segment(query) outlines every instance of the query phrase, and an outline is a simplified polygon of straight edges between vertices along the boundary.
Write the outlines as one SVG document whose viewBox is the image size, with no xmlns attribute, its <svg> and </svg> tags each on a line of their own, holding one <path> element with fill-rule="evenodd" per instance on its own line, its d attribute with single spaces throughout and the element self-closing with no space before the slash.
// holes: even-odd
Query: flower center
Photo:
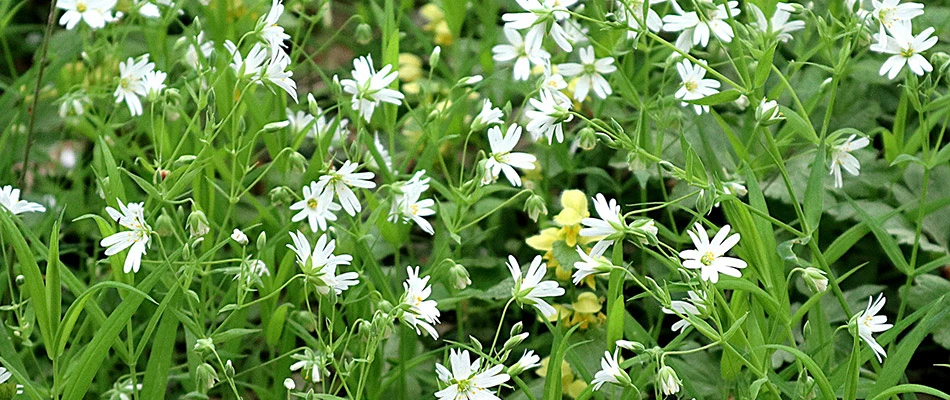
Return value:
<svg viewBox="0 0 950 400">
<path fill-rule="evenodd" d="M 698 88 L 698 84 L 694 81 L 688 81 L 684 83 L 685 88 L 689 91 L 691 92 L 697 89 Z"/>
<path fill-rule="evenodd" d="M 596 70 L 596 66 L 593 64 L 585 64 L 584 66 L 584 70 L 585 74 L 590 75 L 591 75 L 597 72 Z"/>
<path fill-rule="evenodd" d="M 409 206 L 410 212 L 413 216 L 414 216 L 418 215 L 419 211 L 419 208 L 417 204 L 413 204 Z"/>
<path fill-rule="evenodd" d="M 708 266 L 712 264 L 716 258 L 715 254 L 710 251 L 706 251 L 703 255 L 700 260 L 700 261 L 703 265 Z"/>
<path fill-rule="evenodd" d="M 317 208 L 318 203 L 319 202 L 315 199 L 312 198 L 308 200 L 307 203 L 308 208 L 315 209 Z"/>
<path fill-rule="evenodd" d="M 87 6 L 84 3 L 80 2 L 76 4 L 76 10 L 81 13 L 85 12 L 87 10 Z"/>
<path fill-rule="evenodd" d="M 120 86 L 123 88 L 128 88 L 130 83 L 128 79 L 126 78 L 122 78 L 120 81 Z"/>
<path fill-rule="evenodd" d="M 901 51 L 900 54 L 903 57 L 908 58 L 914 55 L 916 50 L 912 47 L 908 47 L 907 49 Z"/>
</svg>

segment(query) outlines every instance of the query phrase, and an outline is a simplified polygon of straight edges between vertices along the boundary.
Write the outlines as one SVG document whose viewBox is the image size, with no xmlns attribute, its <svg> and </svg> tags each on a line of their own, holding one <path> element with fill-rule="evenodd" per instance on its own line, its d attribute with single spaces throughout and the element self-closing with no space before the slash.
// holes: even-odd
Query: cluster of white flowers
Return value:
<svg viewBox="0 0 950 400">
<path fill-rule="evenodd" d="M 434 228 L 424 217 L 430 216 L 435 214 L 434 208 L 435 203 L 433 199 L 421 199 L 422 194 L 428 190 L 430 178 L 425 177 L 425 169 L 417 172 L 407 181 L 403 182 L 399 182 L 393 185 L 395 195 L 392 201 L 389 219 L 392 222 L 400 221 L 405 222 L 414 222 L 424 231 L 432 235 L 434 234 Z"/>
<path fill-rule="evenodd" d="M 938 37 L 930 37 L 936 30 L 932 27 L 928 27 L 916 35 L 913 34 L 912 19 L 923 14 L 925 5 L 911 2 L 900 4 L 898 0 L 872 0 L 874 8 L 870 14 L 879 24 L 878 32 L 874 36 L 877 42 L 869 47 L 873 51 L 892 55 L 881 67 L 879 73 L 891 79 L 895 79 L 905 65 L 916 75 L 921 75 L 934 69 L 929 62 L 921 53 L 927 51 L 937 43 Z"/>
</svg>

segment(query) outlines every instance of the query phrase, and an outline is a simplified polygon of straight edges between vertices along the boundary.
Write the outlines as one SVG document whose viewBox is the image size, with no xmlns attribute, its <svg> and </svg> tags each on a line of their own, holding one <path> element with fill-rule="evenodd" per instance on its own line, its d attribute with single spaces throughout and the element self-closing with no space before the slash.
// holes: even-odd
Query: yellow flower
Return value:
<svg viewBox="0 0 950 400">
<path fill-rule="evenodd" d="M 400 53 L 398 56 L 398 71 L 399 79 L 404 82 L 413 82 L 422 76 L 422 62 L 421 58 L 414 54 L 408 53 Z"/>
<path fill-rule="evenodd" d="M 606 321 L 606 316 L 601 312 L 602 306 L 601 299 L 596 296 L 593 292 L 585 292 L 580 294 L 572 305 L 574 311 L 571 319 L 567 326 L 580 325 L 580 329 L 588 329 L 591 324 L 600 325 Z"/>
<path fill-rule="evenodd" d="M 560 229 L 556 228 L 548 228 L 543 230 L 537 235 L 529 237 L 526 242 L 529 246 L 537 250 L 544 251 L 549 251 L 553 250 L 553 243 L 559 240 L 561 240 L 559 236 Z"/>
<path fill-rule="evenodd" d="M 588 205 L 587 196 L 582 192 L 578 190 L 567 190 L 562 193 L 561 198 L 562 211 L 554 218 L 555 222 L 562 226 L 579 225 L 582 219 L 590 216 L 588 209 Z"/>
<path fill-rule="evenodd" d="M 562 360 L 560 370 L 561 374 L 562 392 L 571 398 L 576 398 L 589 385 L 584 381 L 576 378 L 571 370 L 569 363 L 566 361 Z M 539 376 L 544 377 L 546 376 L 550 361 L 550 357 L 546 357 L 540 361 L 540 365 L 536 371 Z"/>
<path fill-rule="evenodd" d="M 451 45 L 454 41 L 452 33 L 447 24 L 444 13 L 435 3 L 429 3 L 419 8 L 420 15 L 429 22 L 423 28 L 424 31 L 435 33 L 434 43 L 438 45 L 445 46 Z"/>
</svg>

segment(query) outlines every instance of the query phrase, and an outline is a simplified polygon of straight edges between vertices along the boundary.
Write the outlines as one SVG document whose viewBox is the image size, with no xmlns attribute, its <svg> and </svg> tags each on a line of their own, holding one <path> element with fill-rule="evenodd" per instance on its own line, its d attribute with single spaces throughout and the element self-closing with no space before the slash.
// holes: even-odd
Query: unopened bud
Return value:
<svg viewBox="0 0 950 400">
<path fill-rule="evenodd" d="M 214 368 L 210 364 L 206 363 L 202 363 L 197 367 L 196 372 L 197 381 L 200 389 L 207 390 L 214 386 L 214 385 L 219 379 L 217 374 Z"/>
<path fill-rule="evenodd" d="M 170 235 L 174 232 L 175 225 L 172 219 L 168 214 L 163 213 L 156 219 L 156 232 L 159 236 L 166 237 Z"/>
<path fill-rule="evenodd" d="M 355 32 L 355 36 L 356 42 L 362 45 L 369 44 L 373 39 L 373 34 L 372 29 L 370 25 L 366 23 L 361 23 L 357 25 Z"/>
<path fill-rule="evenodd" d="M 261 130 L 268 133 L 278 131 L 287 127 L 290 123 L 287 119 L 282 121 L 278 121 L 269 123 L 265 125 Z"/>
<path fill-rule="evenodd" d="M 437 68 L 438 64 L 440 60 L 441 52 L 441 48 L 440 46 L 436 46 L 433 50 L 430 56 L 429 65 L 430 63 L 430 68 L 433 69 Z"/>
<path fill-rule="evenodd" d="M 449 273 L 452 284 L 455 289 L 460 290 L 465 289 L 471 282 L 469 273 L 466 268 L 462 265 L 453 263 L 449 270 Z"/>
<path fill-rule="evenodd" d="M 944 75 L 950 73 L 950 55 L 944 52 L 936 52 L 931 55 L 930 61 L 932 65 L 934 65 L 937 72 Z"/>
<path fill-rule="evenodd" d="M 309 163 L 305 156 L 295 151 L 290 154 L 289 159 L 289 163 L 292 169 L 298 170 L 298 171 L 302 172 L 306 171 Z"/>
<path fill-rule="evenodd" d="M 596 146 L 598 142 L 598 138 L 596 133 L 593 128 L 587 127 L 583 127 L 578 133 L 578 146 L 582 149 L 588 151 L 593 150 Z"/>
<path fill-rule="evenodd" d="M 270 201 L 273 206 L 279 206 L 292 203 L 294 194 L 293 191 L 285 186 L 280 186 L 273 189 L 269 192 L 269 197 Z"/>
<path fill-rule="evenodd" d="M 510 336 L 514 336 L 520 334 L 523 330 L 523 325 L 522 321 L 518 321 L 518 322 L 514 324 L 510 330 L 509 334 Z"/>
<path fill-rule="evenodd" d="M 17 286 L 21 286 L 25 284 L 26 283 L 26 279 L 24 275 L 20 274 L 18 274 L 15 279 L 15 282 Z"/>
<path fill-rule="evenodd" d="M 186 222 L 189 230 L 189 234 L 194 238 L 201 237 L 209 233 L 210 229 L 206 215 L 200 210 L 193 210 L 189 215 Z"/>
<path fill-rule="evenodd" d="M 824 271 L 813 267 L 808 267 L 803 272 L 803 278 L 810 288 L 816 292 L 814 293 L 824 293 L 827 289 L 828 279 Z"/>
<path fill-rule="evenodd" d="M 176 167 L 180 167 L 191 164 L 191 163 L 195 161 L 197 157 L 193 155 L 183 155 L 174 161 L 174 166 Z"/>
<path fill-rule="evenodd" d="M 750 105 L 750 101 L 747 96 L 743 94 L 738 98 L 734 101 L 734 102 L 739 109 L 743 111 Z"/>
<path fill-rule="evenodd" d="M 259 253 L 262 252 L 266 244 L 266 232 L 262 231 L 259 235 L 256 242 L 256 246 Z"/>
<path fill-rule="evenodd" d="M 641 343 L 636 341 L 616 340 L 616 345 L 621 348 L 637 352 L 645 351 L 645 346 Z"/>
<path fill-rule="evenodd" d="M 202 339 L 197 339 L 194 348 L 195 351 L 200 354 L 203 355 L 207 353 L 213 353 L 215 350 L 215 346 L 211 338 L 200 338 Z"/>
<path fill-rule="evenodd" d="M 231 236 L 231 239 L 243 246 L 248 245 L 249 241 L 245 233 L 238 229 L 234 229 Z"/>
<path fill-rule="evenodd" d="M 295 381 L 291 378 L 286 378 L 283 382 L 283 386 L 288 390 L 294 390 L 296 387 Z"/>
<path fill-rule="evenodd" d="M 474 85 L 480 83 L 483 79 L 484 78 L 480 75 L 473 75 L 475 76 L 471 76 L 465 77 L 459 80 L 459 84 L 464 85 Z"/>
<path fill-rule="evenodd" d="M 233 377 L 235 374 L 235 370 L 233 366 L 232 362 L 229 358 L 225 363 L 223 370 L 225 376 L 228 377 Z"/>
<path fill-rule="evenodd" d="M 522 343 L 529 335 L 527 332 L 524 332 L 519 334 L 512 336 L 505 342 L 503 346 L 502 351 L 510 350 Z"/>
<path fill-rule="evenodd" d="M 680 386 L 681 382 L 676 373 L 671 367 L 665 365 L 657 372 L 656 379 L 656 383 L 660 388 L 662 393 L 666 396 L 674 395 L 680 391 Z"/>
<path fill-rule="evenodd" d="M 526 201 L 524 209 L 528 214 L 533 221 L 537 222 L 540 215 L 548 215 L 548 211 L 546 207 L 546 203 L 544 199 L 540 196 L 536 194 L 532 194 Z"/>
</svg>

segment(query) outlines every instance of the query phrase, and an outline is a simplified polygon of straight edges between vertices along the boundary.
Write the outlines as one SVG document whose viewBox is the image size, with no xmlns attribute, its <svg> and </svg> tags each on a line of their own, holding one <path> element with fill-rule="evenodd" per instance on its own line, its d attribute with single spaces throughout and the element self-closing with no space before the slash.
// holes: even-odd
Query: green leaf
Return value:
<svg viewBox="0 0 950 400">
<path fill-rule="evenodd" d="M 286 319 L 287 313 L 290 307 L 290 304 L 283 304 L 276 309 L 270 317 L 270 321 L 268 322 L 265 335 L 266 343 L 272 347 L 276 346 L 282 334 Z"/>
<path fill-rule="evenodd" d="M 762 86 L 767 80 L 770 74 L 775 51 L 778 43 L 769 48 L 763 55 L 761 59 L 757 60 L 757 64 L 755 74 L 754 87 L 757 88 Z"/>
<path fill-rule="evenodd" d="M 141 393 L 143 400 L 164 399 L 168 378 L 168 373 L 171 366 L 172 356 L 175 350 L 175 343 L 179 324 L 179 320 L 173 312 L 164 312 L 161 317 L 161 321 L 157 330 L 155 336 L 148 359 Z M 181 303 L 176 298 L 175 303 L 174 307 Z"/>
<path fill-rule="evenodd" d="M 62 219 L 62 213 L 54 224 L 50 237 L 47 260 L 46 277 L 46 301 L 49 307 L 49 325 L 51 332 L 55 333 L 59 329 L 60 319 L 62 312 L 62 289 L 60 269 L 61 263 L 59 259 L 59 244 L 60 226 Z M 57 346 L 52 346 L 54 352 L 50 355 L 54 358 L 58 357 L 59 353 L 55 351 Z"/>
<path fill-rule="evenodd" d="M 795 111 L 787 107 L 780 106 L 781 111 L 786 118 L 787 126 L 810 142 L 817 145 L 820 141 L 811 123 Z"/>
<path fill-rule="evenodd" d="M 823 211 L 824 181 L 827 176 L 825 162 L 825 147 L 820 145 L 814 160 L 811 165 L 811 169 L 806 188 L 803 206 L 803 210 L 806 221 L 806 225 L 809 230 L 817 230 Z M 805 232 L 810 236 L 812 232 Z"/>
<path fill-rule="evenodd" d="M 20 266 L 20 271 L 25 277 L 25 286 L 33 305 L 40 331 L 43 337 L 44 343 L 53 343 L 53 332 L 50 325 L 49 307 L 43 278 L 34 255 L 9 213 L 5 209 L 0 209 L 0 225 L 2 225 L 3 241 L 12 245 Z M 52 359 L 54 355 L 47 346 L 47 355 Z"/>
<path fill-rule="evenodd" d="M 862 221 L 868 224 L 885 253 L 898 270 L 909 276 L 913 274 L 913 270 L 907 262 L 899 246 L 892 236 L 883 228 L 882 223 L 887 219 L 878 220 L 867 213 L 867 211 L 857 205 L 849 196 L 845 195 L 845 197 L 851 205 L 854 210 L 860 215 Z"/>
<path fill-rule="evenodd" d="M 829 399 L 835 399 L 835 392 L 823 371 L 808 355 L 795 348 L 783 345 L 765 345 L 763 347 L 783 350 L 790 353 L 803 363 L 817 383 L 821 393 L 820 398 Z"/>
<path fill-rule="evenodd" d="M 946 317 L 950 314 L 949 300 L 944 296 L 935 301 L 935 305 L 908 334 L 902 337 L 900 342 L 887 358 L 870 393 L 869 397 L 875 397 L 883 391 L 896 385 L 903 377 L 910 360 L 923 340 L 936 328 L 944 322 Z"/>
</svg>

